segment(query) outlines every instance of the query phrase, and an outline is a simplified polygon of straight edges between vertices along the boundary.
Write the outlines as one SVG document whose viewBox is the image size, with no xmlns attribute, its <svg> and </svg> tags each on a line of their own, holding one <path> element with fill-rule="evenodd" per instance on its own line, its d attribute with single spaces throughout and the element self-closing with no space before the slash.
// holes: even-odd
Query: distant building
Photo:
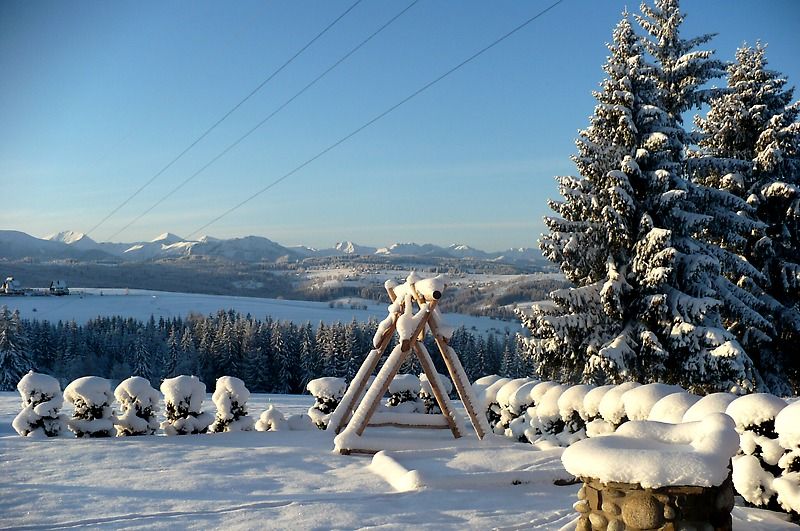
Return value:
<svg viewBox="0 0 800 531">
<path fill-rule="evenodd" d="M 24 291 L 20 283 L 12 277 L 7 277 L 5 281 L 0 289 L 1 292 L 8 295 L 20 295 L 24 293 Z"/>
<path fill-rule="evenodd" d="M 57 280 L 52 282 L 51 281 L 50 290 L 51 295 L 69 295 L 69 289 L 65 281 L 61 280 Z"/>
</svg>

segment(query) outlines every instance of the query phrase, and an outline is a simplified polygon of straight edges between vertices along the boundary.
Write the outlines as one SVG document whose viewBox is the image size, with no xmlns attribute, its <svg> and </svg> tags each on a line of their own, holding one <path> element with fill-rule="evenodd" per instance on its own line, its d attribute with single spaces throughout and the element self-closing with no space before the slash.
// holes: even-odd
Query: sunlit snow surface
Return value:
<svg viewBox="0 0 800 531">
<path fill-rule="evenodd" d="M 507 529 L 558 530 L 574 521 L 573 505 L 578 485 L 559 487 L 546 483 L 499 486 L 495 480 L 465 482 L 473 490 L 458 490 L 447 480 L 448 488 L 432 488 L 399 493 L 370 469 L 371 457 L 332 454 L 332 435 L 322 431 L 247 432 L 169 437 L 154 436 L 101 439 L 33 439 L 17 436 L 10 423 L 21 407 L 17 393 L 0 393 L 0 529 L 132 528 L 179 529 L 356 529 L 360 528 L 401 529 Z M 309 396 L 253 395 L 248 403 L 251 415 L 258 416 L 270 402 L 285 415 L 304 413 L 314 400 Z M 768 512 L 736 508 L 734 529 L 758 531 L 796 529 Z M 467 449 L 454 453 L 453 461 L 469 472 L 487 467 L 484 454 Z M 406 463 L 434 478 L 443 461 L 436 457 L 428 468 L 425 458 Z M 530 463 L 519 463 L 522 468 L 548 457 L 521 443 L 518 448 L 530 451 Z M 447 430 L 436 430 L 436 436 L 442 437 L 442 447 L 457 446 Z M 396 436 L 414 438 L 415 431 L 398 431 Z M 552 468 L 554 460 L 546 458 L 547 466 Z"/>
</svg>

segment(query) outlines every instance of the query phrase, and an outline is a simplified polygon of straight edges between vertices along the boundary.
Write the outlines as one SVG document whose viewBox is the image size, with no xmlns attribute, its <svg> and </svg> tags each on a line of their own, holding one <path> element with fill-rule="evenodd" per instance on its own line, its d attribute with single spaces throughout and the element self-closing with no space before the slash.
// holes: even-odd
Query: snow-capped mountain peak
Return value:
<svg viewBox="0 0 800 531">
<path fill-rule="evenodd" d="M 183 238 L 174 234 L 169 232 L 165 232 L 150 241 L 150 243 L 159 243 L 165 245 L 172 245 L 172 244 L 185 241 Z"/>
<path fill-rule="evenodd" d="M 71 245 L 79 243 L 87 244 L 88 243 L 93 244 L 97 243 L 85 234 L 85 233 L 68 230 L 66 231 L 62 231 L 45 237 L 44 239 L 52 241 L 56 241 Z"/>
<path fill-rule="evenodd" d="M 366 255 L 373 254 L 376 252 L 376 248 L 359 245 L 351 241 L 343 241 L 335 243 L 334 249 L 338 252 L 343 254 L 354 255 Z"/>
</svg>

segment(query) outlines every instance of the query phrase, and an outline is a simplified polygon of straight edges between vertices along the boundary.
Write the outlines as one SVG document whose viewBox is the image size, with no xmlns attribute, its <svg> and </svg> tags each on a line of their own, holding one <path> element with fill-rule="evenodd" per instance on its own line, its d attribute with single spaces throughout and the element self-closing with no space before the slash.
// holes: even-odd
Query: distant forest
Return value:
<svg viewBox="0 0 800 531">
<path fill-rule="evenodd" d="M 193 315 L 184 318 L 138 320 L 119 317 L 99 317 L 81 326 L 73 321 L 56 323 L 23 319 L 4 308 L 0 317 L 0 390 L 13 390 L 20 377 L 31 368 L 55 376 L 63 385 L 81 376 L 94 375 L 118 381 L 133 375 L 145 377 L 157 388 L 163 379 L 182 374 L 197 374 L 211 391 L 218 377 L 225 375 L 241 378 L 252 392 L 285 393 L 303 393 L 308 381 L 323 376 L 336 376 L 351 381 L 372 346 L 372 340 L 377 328 L 377 321 L 311 325 L 257 318 L 232 311 L 221 311 L 211 316 Z M 454 332 L 450 343 L 458 354 L 470 379 L 492 373 L 514 376 L 531 373 L 531 367 L 517 355 L 516 338 L 511 334 L 483 336 L 461 327 Z M 413 355 L 400 372 L 422 372 Z M 446 369 L 437 355 L 433 355 L 439 372 L 446 374 Z M 425 342 L 431 353 L 437 352 L 435 345 L 429 337 Z"/>
</svg>

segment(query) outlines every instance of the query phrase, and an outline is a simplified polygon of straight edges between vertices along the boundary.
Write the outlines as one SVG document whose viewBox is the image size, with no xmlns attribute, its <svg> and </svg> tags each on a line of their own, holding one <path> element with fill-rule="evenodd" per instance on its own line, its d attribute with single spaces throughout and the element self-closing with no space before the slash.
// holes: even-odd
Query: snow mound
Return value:
<svg viewBox="0 0 800 531">
<path fill-rule="evenodd" d="M 625 413 L 629 420 L 646 420 L 653 406 L 661 399 L 668 395 L 684 391 L 680 386 L 657 383 L 651 383 L 639 386 L 624 393 L 621 398 L 625 409 Z"/>
<path fill-rule="evenodd" d="M 657 401 L 652 407 L 647 420 L 676 424 L 681 423 L 684 416 L 687 410 L 699 401 L 702 397 L 683 391 L 670 394 Z"/>
<path fill-rule="evenodd" d="M 283 414 L 279 410 L 275 409 L 273 404 L 270 404 L 268 408 L 263 412 L 261 414 L 255 425 L 255 429 L 258 431 L 278 431 L 285 430 L 289 427 Z"/>
<path fill-rule="evenodd" d="M 296 414 L 288 417 L 287 422 L 287 426 L 289 430 L 296 431 L 305 431 L 316 430 L 317 428 L 311 418 L 306 414 Z"/>
<path fill-rule="evenodd" d="M 779 398 L 773 395 L 765 393 L 753 393 L 755 394 L 746 395 L 739 397 L 730 403 L 725 412 L 729 416 L 735 420 L 738 431 L 750 430 L 763 424 L 773 422 L 778 413 L 787 406 L 786 402 Z"/>
<path fill-rule="evenodd" d="M 577 442 L 565 450 L 562 456 L 562 462 L 567 470 L 576 476 L 596 478 L 605 483 L 614 482 L 638 484 L 645 488 L 658 488 L 666 486 L 698 486 L 707 487 L 721 485 L 728 476 L 728 462 L 738 449 L 738 440 L 733 420 L 722 414 L 708 415 L 704 421 L 672 425 L 649 421 L 631 421 L 624 424 L 614 433 L 603 437 L 585 439 Z"/>
<path fill-rule="evenodd" d="M 692 422 L 702 420 L 709 414 L 718 413 L 724 413 L 731 402 L 737 399 L 737 395 L 725 392 L 719 392 L 704 396 L 687 410 L 682 420 L 684 422 Z"/>
<path fill-rule="evenodd" d="M 495 401 L 504 409 L 508 409 L 510 405 L 509 401 L 512 395 L 522 386 L 531 380 L 528 378 L 516 378 L 509 381 L 498 390 Z"/>
</svg>

